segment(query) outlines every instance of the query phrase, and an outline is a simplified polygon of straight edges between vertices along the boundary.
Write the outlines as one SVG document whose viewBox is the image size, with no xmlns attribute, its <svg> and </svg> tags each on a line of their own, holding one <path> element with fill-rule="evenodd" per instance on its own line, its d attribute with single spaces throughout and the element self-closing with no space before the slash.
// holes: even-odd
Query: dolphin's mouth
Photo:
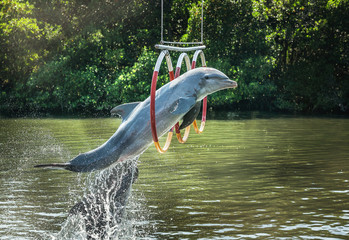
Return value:
<svg viewBox="0 0 349 240">
<path fill-rule="evenodd" d="M 223 88 L 236 88 L 238 85 L 236 81 L 230 80 L 228 77 L 227 79 L 225 79 L 221 82 L 226 86 Z"/>
</svg>

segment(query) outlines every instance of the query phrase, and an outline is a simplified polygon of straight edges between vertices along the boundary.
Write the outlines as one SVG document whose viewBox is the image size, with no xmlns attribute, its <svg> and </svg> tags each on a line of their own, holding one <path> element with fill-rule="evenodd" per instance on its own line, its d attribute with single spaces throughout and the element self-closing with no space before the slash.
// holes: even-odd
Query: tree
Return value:
<svg viewBox="0 0 349 240">
<path fill-rule="evenodd" d="M 280 93 L 276 102 L 276 106 L 280 109 L 312 112 L 313 111 L 328 111 L 339 110 L 339 106 L 348 106 L 348 98 L 343 96 L 343 90 L 347 93 L 347 87 L 343 86 L 344 76 L 348 77 L 344 70 L 344 66 L 348 66 L 348 56 L 345 52 L 348 36 L 348 0 L 328 1 L 324 0 L 320 1 L 297 1 L 254 1 L 254 16 L 266 24 L 267 30 L 266 40 L 270 43 L 274 52 L 272 54 L 277 60 L 277 68 L 274 72 L 274 78 L 277 84 Z"/>
</svg>

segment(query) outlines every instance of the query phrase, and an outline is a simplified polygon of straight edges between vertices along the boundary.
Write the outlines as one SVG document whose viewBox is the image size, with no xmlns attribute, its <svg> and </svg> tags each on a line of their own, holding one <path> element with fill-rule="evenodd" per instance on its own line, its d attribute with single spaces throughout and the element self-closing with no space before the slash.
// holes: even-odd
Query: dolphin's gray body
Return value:
<svg viewBox="0 0 349 240">
<path fill-rule="evenodd" d="M 153 141 L 150 123 L 150 97 L 144 101 L 139 103 L 131 103 L 114 108 L 113 112 L 119 113 L 123 117 L 123 121 L 115 133 L 109 140 L 99 147 L 91 151 L 79 155 L 70 161 L 64 164 L 50 164 L 38 165 L 35 167 L 56 167 L 78 172 L 87 172 L 105 168 L 115 163 L 138 156 L 146 150 Z M 206 96 L 217 91 L 228 88 L 235 88 L 238 84 L 230 79 L 223 73 L 215 69 L 206 67 L 191 70 L 163 86 L 156 91 L 155 102 L 156 128 L 159 136 L 165 134 L 175 123 L 184 118 L 190 121 L 195 114 L 185 115 L 189 112 Z"/>
</svg>

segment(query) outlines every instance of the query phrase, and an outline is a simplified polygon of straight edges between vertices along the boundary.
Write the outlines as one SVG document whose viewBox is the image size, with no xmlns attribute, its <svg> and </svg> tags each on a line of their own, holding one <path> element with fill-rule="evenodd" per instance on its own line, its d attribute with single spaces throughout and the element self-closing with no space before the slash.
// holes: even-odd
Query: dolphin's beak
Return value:
<svg viewBox="0 0 349 240">
<path fill-rule="evenodd" d="M 223 83 L 225 86 L 224 88 L 236 88 L 238 85 L 236 81 L 231 80 L 228 78 L 226 79 L 225 80 L 224 78 Z"/>
</svg>

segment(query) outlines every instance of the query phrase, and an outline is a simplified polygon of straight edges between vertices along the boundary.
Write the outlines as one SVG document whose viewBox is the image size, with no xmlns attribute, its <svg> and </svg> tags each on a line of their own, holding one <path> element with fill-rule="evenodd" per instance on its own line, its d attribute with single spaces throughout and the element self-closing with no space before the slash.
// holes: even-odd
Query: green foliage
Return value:
<svg viewBox="0 0 349 240">
<path fill-rule="evenodd" d="M 146 47 L 139 57 L 137 62 L 131 67 L 127 67 L 121 71 L 120 75 L 119 75 L 114 84 L 118 89 L 116 98 L 113 102 L 120 103 L 124 103 L 138 101 L 142 101 L 148 97 L 150 93 L 150 85 L 152 77 L 153 71 L 156 61 L 157 57 L 157 53 L 150 51 Z M 164 80 L 161 75 L 158 80 L 161 84 L 161 80 Z"/>
<path fill-rule="evenodd" d="M 64 46 L 63 53 L 59 58 L 48 63 L 32 74 L 27 83 L 27 85 L 31 91 L 27 99 L 27 105 L 31 108 L 37 108 L 43 111 L 47 111 L 51 110 L 65 112 L 85 111 L 90 112 L 95 109 L 99 110 L 103 110 L 110 107 L 110 102 L 106 102 L 107 97 L 112 89 L 112 83 L 117 76 L 117 71 L 124 65 L 125 59 L 123 49 L 118 49 L 113 47 L 116 43 L 117 36 L 106 32 L 104 35 L 99 29 L 93 33 L 72 40 Z M 114 42 L 110 43 L 113 38 Z"/>
<path fill-rule="evenodd" d="M 288 67 L 288 69 L 282 77 L 283 92 L 278 97 L 276 104 L 279 109 L 290 111 L 294 110 L 310 112 L 319 111 L 325 111 L 327 112 L 340 106 L 342 100 L 340 94 L 339 87 L 334 77 L 334 67 L 326 64 L 324 59 L 322 59 L 317 62 L 310 63 L 306 61 L 300 62 Z"/>
<path fill-rule="evenodd" d="M 81 113 L 107 112 L 117 104 L 143 100 L 149 96 L 151 79 L 158 53 L 151 50 L 160 39 L 160 0 L 146 0 L 94 1 L 86 0 L 72 1 L 50 0 L 0 0 L 0 112 L 20 112 Z M 348 47 L 349 31 L 349 0 L 293 1 L 256 1 L 204 0 L 204 41 L 208 48 L 204 51 L 209 66 L 220 69 L 230 77 L 238 81 L 239 87 L 233 91 L 225 91 L 217 92 L 209 98 L 209 106 L 215 109 L 320 112 L 349 111 Z M 164 40 L 200 41 L 201 1 L 165 0 L 164 33 Z M 164 62 L 158 80 L 158 87 L 169 81 Z M 174 64 L 178 53 L 171 53 Z"/>
<path fill-rule="evenodd" d="M 214 94 L 210 98 L 210 106 L 231 110 L 235 109 L 246 110 L 258 109 L 263 110 L 273 110 L 274 106 L 270 103 L 276 98 L 277 87 L 273 82 L 268 80 L 270 72 L 273 70 L 274 66 L 273 60 L 266 56 L 257 56 L 252 58 L 247 59 L 238 66 L 232 67 L 228 64 L 221 61 L 215 62 L 209 62 L 211 67 L 212 66 L 220 69 L 233 79 L 234 77 L 238 84 L 238 88 L 233 91 L 228 90 Z"/>
<path fill-rule="evenodd" d="M 16 82 L 23 84 L 32 71 L 37 68 L 40 63 L 48 54 L 48 49 L 51 44 L 55 44 L 60 35 L 61 30 L 61 26 L 53 25 L 41 21 L 35 18 L 32 13 L 34 8 L 35 7 L 27 2 L 3 0 L 0 3 L 1 10 L 0 17 L 0 47 L 1 51 L 0 60 L 1 64 L 0 73 L 0 83 L 3 91 L 15 87 Z"/>
</svg>

